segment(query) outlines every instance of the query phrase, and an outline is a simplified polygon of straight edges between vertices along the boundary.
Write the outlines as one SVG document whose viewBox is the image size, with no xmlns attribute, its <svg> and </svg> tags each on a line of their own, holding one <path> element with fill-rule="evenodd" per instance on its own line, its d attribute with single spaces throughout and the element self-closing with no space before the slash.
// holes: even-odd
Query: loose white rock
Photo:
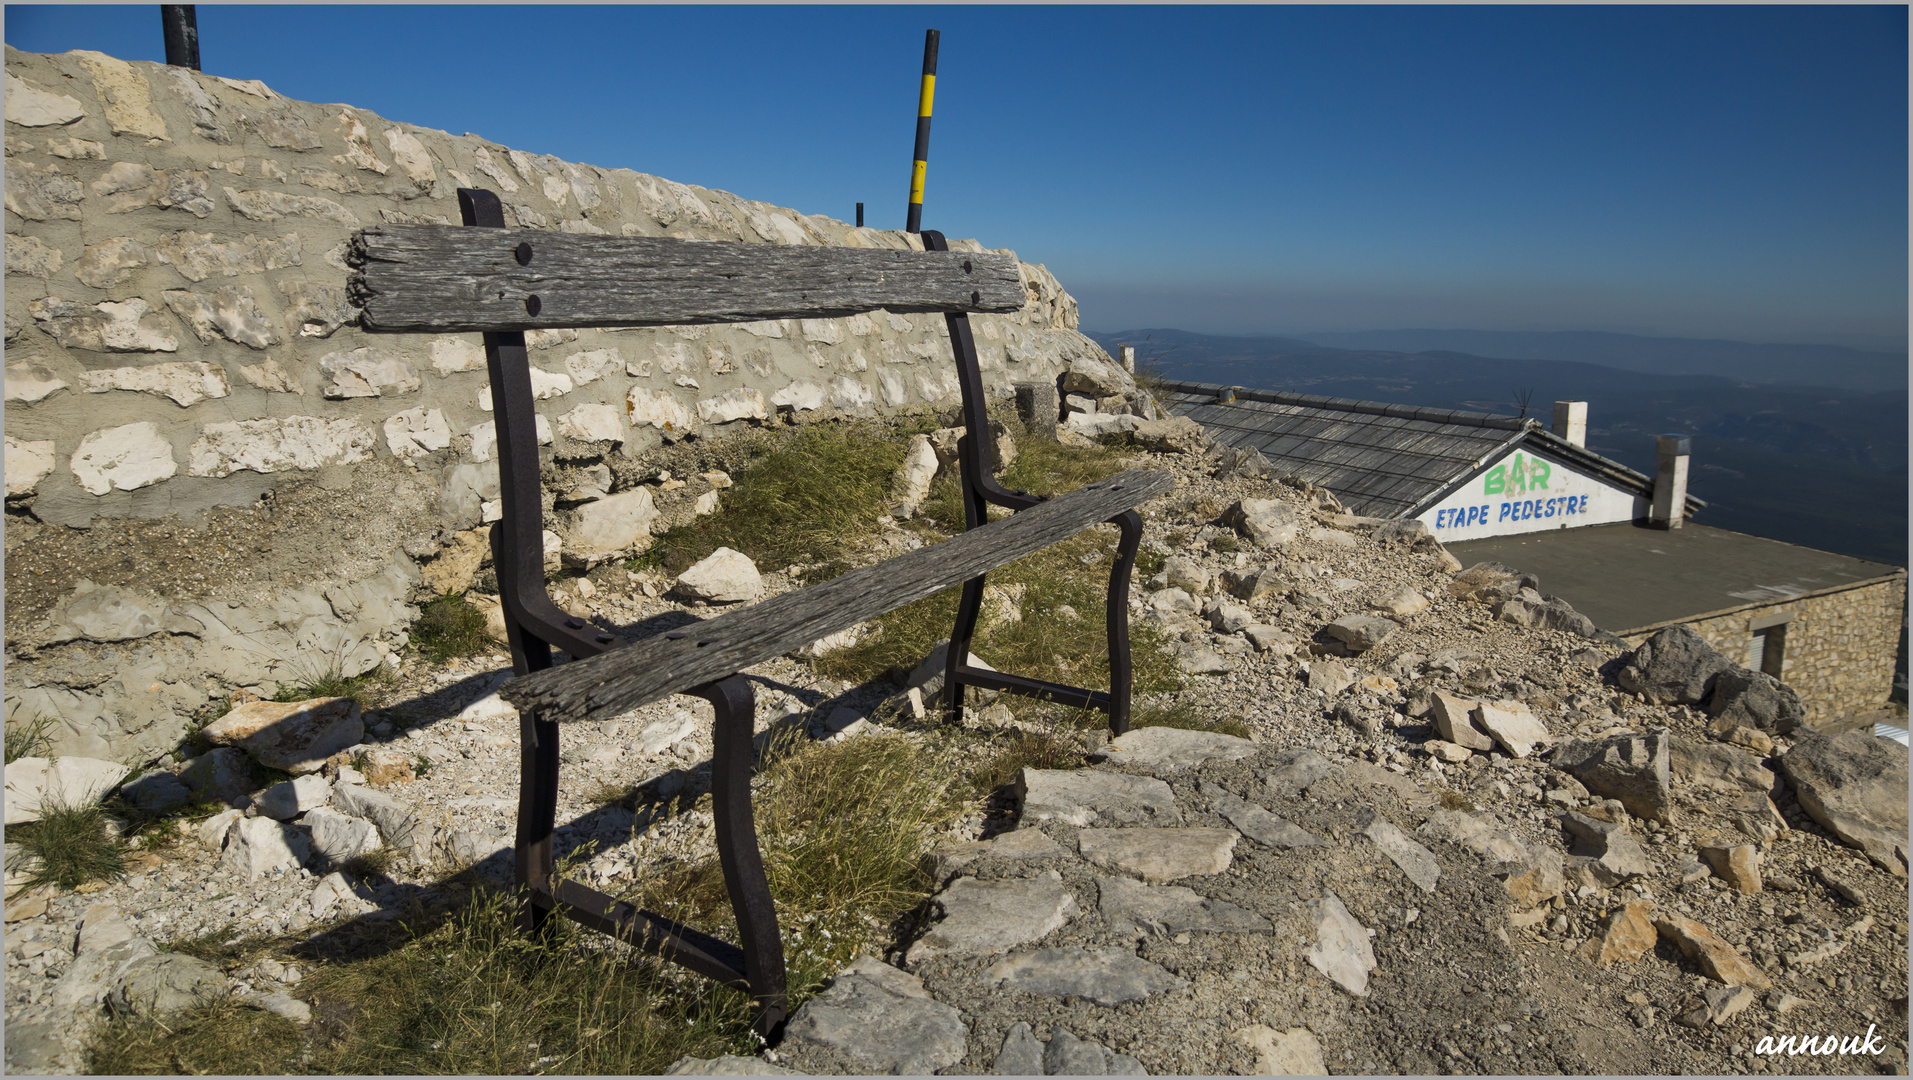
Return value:
<svg viewBox="0 0 1913 1080">
<path fill-rule="evenodd" d="M 295 777 L 291 780 L 268 787 L 256 797 L 254 804 L 260 815 L 280 821 L 285 821 L 326 804 L 331 797 L 331 786 L 323 777 L 315 773 Z"/>
<path fill-rule="evenodd" d="M 1306 908 L 1317 939 L 1308 952 L 1309 963 L 1336 984 L 1358 997 L 1366 997 L 1368 977 L 1376 962 L 1366 929 L 1350 914 L 1337 896 L 1330 892 L 1324 897 L 1310 900 Z"/>
<path fill-rule="evenodd" d="M 587 559 L 615 554 L 631 547 L 649 536 L 657 517 L 656 507 L 649 488 L 641 486 L 585 503 L 573 510 L 570 537 L 572 552 Z"/>
<path fill-rule="evenodd" d="M 720 547 L 709 556 L 690 567 L 678 579 L 677 588 L 690 598 L 709 602 L 728 603 L 754 600 L 762 593 L 763 583 L 754 562 L 743 554 L 727 547 Z"/>
<path fill-rule="evenodd" d="M 232 827 L 220 863 L 221 867 L 242 874 L 250 881 L 276 869 L 297 869 L 309 853 L 309 842 L 303 830 L 266 817 L 240 818 Z"/>
</svg>

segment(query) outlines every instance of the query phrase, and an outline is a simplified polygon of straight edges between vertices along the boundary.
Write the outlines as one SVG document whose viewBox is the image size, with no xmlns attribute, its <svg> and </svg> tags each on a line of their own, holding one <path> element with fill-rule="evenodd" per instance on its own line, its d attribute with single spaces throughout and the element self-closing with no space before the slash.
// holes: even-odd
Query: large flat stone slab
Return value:
<svg viewBox="0 0 1913 1080">
<path fill-rule="evenodd" d="M 1299 794 L 1320 780 L 1336 775 L 1338 771 L 1334 765 L 1315 751 L 1304 749 L 1281 751 L 1262 775 L 1263 784 L 1270 796 L 1291 797 Z"/>
<path fill-rule="evenodd" d="M 1223 873 L 1232 862 L 1232 849 L 1240 834 L 1228 829 L 1131 827 L 1116 829 L 1084 829 L 1079 832 L 1079 851 L 1084 858 L 1097 865 L 1135 875 L 1150 883 L 1159 884 L 1190 876 Z"/>
<path fill-rule="evenodd" d="M 1510 754 L 1517 758 L 1525 758 L 1539 745 L 1550 743 L 1552 738 L 1544 726 L 1525 703 L 1511 701 L 1481 702 L 1472 713 L 1475 726 L 1486 732 Z"/>
<path fill-rule="evenodd" d="M 987 984 L 1034 994 L 1085 998 L 1105 1006 L 1143 1000 L 1150 996 L 1186 986 L 1187 982 L 1153 963 L 1135 956 L 1129 949 L 1118 947 L 1094 948 L 1070 947 L 1038 950 L 1032 953 L 1012 955 L 991 966 L 982 976 Z"/>
<path fill-rule="evenodd" d="M 1204 781 L 1198 786 L 1201 793 L 1210 800 L 1214 809 L 1244 835 L 1260 843 L 1277 848 L 1292 848 L 1324 845 L 1323 840 L 1307 830 L 1210 782 Z"/>
<path fill-rule="evenodd" d="M 1901 877 L 1907 874 L 1909 752 L 1904 745 L 1874 736 L 1864 729 L 1832 737 L 1815 734 L 1802 737 L 1780 760 L 1781 768 L 1794 788 L 1802 808 L 1841 841 L 1864 852 L 1873 862 Z"/>
<path fill-rule="evenodd" d="M 1478 702 L 1439 691 L 1433 693 L 1430 714 L 1442 739 L 1470 750 L 1485 752 L 1493 750 L 1494 740 L 1486 732 L 1476 727 L 1472 718 Z"/>
<path fill-rule="evenodd" d="M 298 775 L 320 771 L 329 755 L 359 743 L 364 733 L 359 704 L 349 697 L 325 697 L 290 703 L 259 701 L 241 705 L 201 730 L 206 739 L 216 745 L 244 748 L 259 763 Z"/>
<path fill-rule="evenodd" d="M 1082 828 L 1093 824 L 1116 825 L 1174 825 L 1182 820 L 1169 785 L 1160 779 L 1103 771 L 1047 770 L 1023 768 L 1014 787 L 1019 803 L 1019 821 L 1024 825 L 1052 819 Z"/>
<path fill-rule="evenodd" d="M 1376 962 L 1366 929 L 1348 911 L 1338 897 L 1331 893 L 1311 901 L 1306 906 L 1316 940 L 1307 953 L 1310 964 L 1340 987 L 1359 997 L 1367 996 L 1367 982 Z"/>
<path fill-rule="evenodd" d="M 1591 793 L 1620 800 L 1632 816 L 1671 824 L 1672 807 L 1670 763 L 1671 737 L 1665 730 L 1641 735 L 1623 735 L 1601 740 L 1569 740 L 1556 750 L 1550 763 L 1556 768 L 1576 777 Z"/>
<path fill-rule="evenodd" d="M 1020 863 L 1067 856 L 1066 850 L 1037 828 L 1023 828 L 1000 834 L 988 840 L 951 842 L 940 846 L 930 853 L 930 862 L 933 878 L 939 886 L 946 884 L 957 874 L 986 860 L 1002 859 Z"/>
<path fill-rule="evenodd" d="M 1396 864 L 1413 883 L 1425 893 L 1434 893 L 1440 874 L 1439 864 L 1430 851 L 1406 835 L 1401 829 L 1378 815 L 1362 831 L 1383 854 Z"/>
<path fill-rule="evenodd" d="M 1079 909 L 1075 896 L 1054 869 L 1036 878 L 985 882 L 970 878 L 960 878 L 933 899 L 943 913 L 943 919 L 909 949 L 907 960 L 911 965 L 942 956 L 988 955 L 1033 942 L 1064 925 Z"/>
<path fill-rule="evenodd" d="M 1112 1052 L 1096 1041 L 1080 1039 L 1059 1025 L 1053 1029 L 1041 1059 L 1044 1075 L 1060 1076 L 1148 1075 L 1138 1060 L 1131 1056 Z"/>
<path fill-rule="evenodd" d="M 924 1076 L 957 1063 L 964 1056 L 968 1032 L 956 1008 L 932 1000 L 923 988 L 920 979 L 868 957 L 860 957 L 837 977 L 830 988 L 800 1007 L 788 1023 L 782 1053 L 833 1058 L 856 1073 Z"/>
<path fill-rule="evenodd" d="M 1237 761 L 1257 753 L 1257 745 L 1248 740 L 1220 733 L 1160 727 L 1149 727 L 1130 731 L 1114 739 L 1103 752 L 1108 761 L 1152 773 L 1169 772 L 1198 767 L 1210 761 Z"/>
<path fill-rule="evenodd" d="M 1660 937 L 1668 938 L 1688 957 L 1695 960 L 1707 976 L 1729 986 L 1749 986 L 1759 989 L 1771 989 L 1771 982 L 1761 971 L 1738 953 L 1733 947 L 1699 922 L 1671 913 L 1658 913 L 1652 921 Z"/>
<path fill-rule="evenodd" d="M 1245 908 L 1217 899 L 1208 899 L 1183 886 L 1151 886 L 1126 877 L 1115 876 L 1098 878 L 1099 909 L 1111 932 L 1125 938 L 1171 935 L 1194 931 L 1251 933 L 1271 930 L 1271 925 L 1265 918 Z"/>
</svg>

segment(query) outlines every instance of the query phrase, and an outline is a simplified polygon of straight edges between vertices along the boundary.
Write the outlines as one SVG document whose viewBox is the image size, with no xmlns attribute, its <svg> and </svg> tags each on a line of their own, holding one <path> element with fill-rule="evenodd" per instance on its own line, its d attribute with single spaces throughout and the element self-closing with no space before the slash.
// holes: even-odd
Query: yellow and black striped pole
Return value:
<svg viewBox="0 0 1913 1080">
<path fill-rule="evenodd" d="M 930 28 L 926 35 L 917 119 L 911 183 L 910 188 L 906 231 L 910 233 L 920 232 L 924 186 L 939 42 L 939 31 Z"/>
</svg>

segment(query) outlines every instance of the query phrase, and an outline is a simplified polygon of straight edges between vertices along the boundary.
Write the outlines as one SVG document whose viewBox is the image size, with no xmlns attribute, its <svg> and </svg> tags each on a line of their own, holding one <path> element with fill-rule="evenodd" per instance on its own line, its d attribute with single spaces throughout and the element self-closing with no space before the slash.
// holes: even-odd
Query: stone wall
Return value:
<svg viewBox="0 0 1913 1080">
<path fill-rule="evenodd" d="M 478 336 L 396 337 L 361 333 L 345 292 L 347 237 L 366 223 L 457 222 L 456 187 L 483 186 L 499 192 L 515 225 L 580 233 L 904 249 L 913 239 L 637 173 L 578 164 L 387 120 L 355 107 L 290 101 L 263 85 L 86 52 L 43 55 L 6 50 L 6 416 L 8 709 L 60 717 L 55 749 L 124 758 L 174 739 L 185 714 L 212 694 L 334 670 L 364 672 L 402 642 L 425 564 L 496 513 L 495 434 Z M 718 327 L 529 334 L 547 464 L 571 487 L 550 524 L 567 552 L 598 559 L 643 545 L 650 478 L 622 465 L 667 440 L 706 437 L 754 424 L 954 405 L 959 394 L 941 317 L 879 313 L 845 319 L 773 321 Z M 1022 264 L 1029 301 L 1017 314 L 973 317 L 989 392 L 1007 395 L 1011 381 L 1056 379 L 1074 361 L 1107 357 L 1077 330 L 1076 305 L 1044 267 Z"/>
<path fill-rule="evenodd" d="M 1800 694 L 1809 723 L 1826 722 L 1873 713 L 1886 708 L 1891 691 L 1907 592 L 1907 578 L 1904 572 L 1896 576 L 1848 588 L 1824 591 L 1780 603 L 1752 606 L 1714 617 L 1687 622 L 1721 654 L 1736 664 L 1751 666 L 1754 626 L 1769 626 L 1777 619 L 1787 619 L 1780 679 Z M 1651 627 L 1624 636 L 1635 646 L 1660 627 Z"/>
</svg>

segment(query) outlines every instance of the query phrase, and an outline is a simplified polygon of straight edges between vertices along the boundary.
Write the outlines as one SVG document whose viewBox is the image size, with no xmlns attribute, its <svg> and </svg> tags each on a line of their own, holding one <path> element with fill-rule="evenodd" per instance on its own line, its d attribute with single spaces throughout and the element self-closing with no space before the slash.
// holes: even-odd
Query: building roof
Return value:
<svg viewBox="0 0 1913 1080">
<path fill-rule="evenodd" d="M 1537 420 L 1461 410 L 1437 409 L 1190 382 L 1164 381 L 1158 391 L 1168 409 L 1195 420 L 1225 445 L 1257 448 L 1277 469 L 1331 490 L 1349 511 L 1371 517 L 1411 517 L 1434 503 L 1477 470 L 1519 445 L 1529 446 L 1639 496 L 1651 497 L 1653 479 L 1548 432 Z M 1686 510 L 1691 515 L 1707 504 L 1689 495 Z"/>
<path fill-rule="evenodd" d="M 1495 537 L 1448 544 L 1448 550 L 1466 566 L 1492 560 L 1539 577 L 1541 592 L 1562 597 L 1601 628 L 1622 635 L 1656 629 L 1660 626 L 1847 588 L 1905 573 L 1902 568 L 1692 523 L 1671 531 L 1626 523 Z"/>
</svg>

